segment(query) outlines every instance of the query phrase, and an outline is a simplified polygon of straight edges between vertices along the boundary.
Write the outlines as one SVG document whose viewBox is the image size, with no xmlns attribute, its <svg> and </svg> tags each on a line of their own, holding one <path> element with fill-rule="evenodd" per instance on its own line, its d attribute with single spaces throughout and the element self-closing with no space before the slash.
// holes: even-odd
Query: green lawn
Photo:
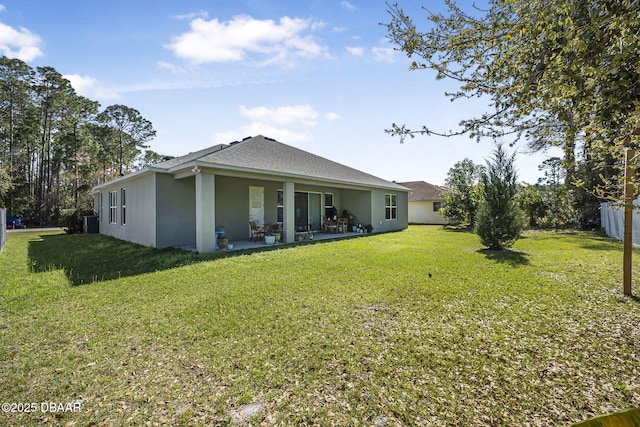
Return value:
<svg viewBox="0 0 640 427">
<path fill-rule="evenodd" d="M 621 244 L 591 233 L 528 232 L 508 254 L 481 251 L 477 235 L 416 225 L 402 232 L 232 256 L 198 255 L 175 250 L 157 251 L 97 235 L 77 236 L 49 233 L 11 233 L 0 257 L 0 401 L 39 404 L 35 413 L 0 413 L 0 425 L 48 424 L 55 425 L 227 425 L 246 404 L 259 403 L 262 409 L 248 421 L 256 425 L 416 425 L 561 426 L 599 414 L 640 406 L 640 300 L 621 295 Z M 40 402 L 69 403 L 82 398 L 80 412 L 41 412 Z M 640 294 L 640 279 L 633 286 Z"/>
</svg>

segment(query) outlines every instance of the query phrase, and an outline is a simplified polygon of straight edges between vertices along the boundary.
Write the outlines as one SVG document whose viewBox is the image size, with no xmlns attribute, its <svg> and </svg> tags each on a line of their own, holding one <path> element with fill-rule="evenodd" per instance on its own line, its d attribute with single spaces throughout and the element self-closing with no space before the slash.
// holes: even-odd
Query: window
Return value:
<svg viewBox="0 0 640 427">
<path fill-rule="evenodd" d="M 439 211 L 442 207 L 442 202 L 433 202 L 433 211 L 435 212 L 439 212 Z"/>
<path fill-rule="evenodd" d="M 388 220 L 397 220 L 397 194 L 385 194 L 385 218 Z"/>
<path fill-rule="evenodd" d="M 124 225 L 126 224 L 126 188 L 122 188 L 121 191 L 121 224 Z"/>
<path fill-rule="evenodd" d="M 333 193 L 325 193 L 324 196 L 325 217 L 330 218 L 336 215 L 337 214 L 334 206 Z"/>
<path fill-rule="evenodd" d="M 283 219 L 284 202 L 283 199 L 283 190 L 278 190 L 277 193 L 277 222 L 280 223 L 284 222 Z"/>
<path fill-rule="evenodd" d="M 325 193 L 324 197 L 325 203 L 325 208 L 329 208 L 333 206 L 334 205 L 333 198 L 333 193 Z"/>
<path fill-rule="evenodd" d="M 109 223 L 113 224 L 117 223 L 117 191 L 110 191 L 109 194 Z"/>
</svg>

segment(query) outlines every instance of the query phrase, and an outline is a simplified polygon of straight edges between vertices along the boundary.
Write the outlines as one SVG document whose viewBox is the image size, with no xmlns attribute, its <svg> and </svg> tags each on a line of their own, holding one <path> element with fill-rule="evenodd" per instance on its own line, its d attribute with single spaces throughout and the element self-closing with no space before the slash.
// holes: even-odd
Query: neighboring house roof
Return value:
<svg viewBox="0 0 640 427">
<path fill-rule="evenodd" d="M 299 178 L 313 179 L 349 185 L 359 185 L 403 191 L 408 191 L 408 189 L 396 183 L 385 180 L 274 140 L 260 135 L 255 137 L 249 137 L 229 145 L 221 144 L 156 164 L 148 169 L 152 171 L 174 173 L 197 166 L 204 167 L 211 167 Z"/>
<path fill-rule="evenodd" d="M 409 202 L 416 201 L 430 201 L 434 200 L 439 201 L 444 199 L 441 194 L 450 190 L 446 187 L 433 185 L 424 181 L 414 181 L 410 182 L 403 182 L 399 184 L 410 189 L 408 200 Z"/>
</svg>

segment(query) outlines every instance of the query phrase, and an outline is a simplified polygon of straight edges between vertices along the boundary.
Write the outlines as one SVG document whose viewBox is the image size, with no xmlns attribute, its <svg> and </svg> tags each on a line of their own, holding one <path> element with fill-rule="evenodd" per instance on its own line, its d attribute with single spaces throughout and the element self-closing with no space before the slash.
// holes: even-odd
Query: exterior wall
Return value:
<svg viewBox="0 0 640 427">
<path fill-rule="evenodd" d="M 172 174 L 148 172 L 102 187 L 95 195 L 96 212 L 99 216 L 100 233 L 139 244 L 158 248 L 171 247 L 197 247 L 196 186 L 194 175 L 176 180 Z M 373 224 L 374 232 L 400 230 L 408 227 L 408 193 L 404 191 L 369 189 L 357 190 L 318 185 L 295 183 L 295 192 L 332 193 L 334 205 L 340 214 L 344 209 L 356 216 L 358 224 Z M 264 222 L 277 222 L 277 192 L 284 189 L 285 181 L 215 175 L 215 201 L 213 205 L 215 212 L 215 225 L 224 227 L 230 241 L 246 240 L 250 237 L 249 222 L 249 186 L 264 187 Z M 397 219 L 385 220 L 385 194 L 397 194 Z M 109 191 L 118 191 L 118 214 L 116 224 L 109 223 Z M 126 188 L 126 224 L 122 224 L 121 188 Z"/>
<path fill-rule="evenodd" d="M 414 201 L 412 202 L 408 202 L 408 215 L 409 223 L 420 224 L 433 224 L 444 225 L 450 223 L 438 212 L 433 211 L 434 201 Z"/>
<path fill-rule="evenodd" d="M 156 229 L 156 245 L 158 249 L 166 247 L 194 247 L 196 243 L 196 231 L 195 178 L 191 177 L 175 180 L 172 175 L 164 174 L 156 174 L 156 208 L 157 212 Z"/>
<path fill-rule="evenodd" d="M 216 226 L 224 226 L 229 241 L 240 240 L 246 240 L 250 238 L 249 219 L 249 186 L 264 187 L 264 222 L 276 222 L 277 216 L 277 190 L 282 188 L 282 183 L 275 181 L 267 181 L 255 179 L 238 178 L 216 175 Z"/>
<path fill-rule="evenodd" d="M 341 200 L 345 201 L 341 205 L 342 209 L 340 212 L 345 209 L 356 217 L 356 222 L 365 225 L 372 224 L 371 216 L 372 208 L 371 196 L 369 191 L 351 190 L 341 190 Z"/>
<path fill-rule="evenodd" d="M 374 228 L 372 232 L 381 232 L 402 230 L 408 227 L 408 192 L 392 190 L 376 190 L 371 191 L 371 223 Z M 385 198 L 386 194 L 397 194 L 397 219 L 391 220 L 387 220 L 385 216 Z"/>
<path fill-rule="evenodd" d="M 96 209 L 99 216 L 99 225 L 100 233 L 117 238 L 146 246 L 156 246 L 156 173 L 145 173 L 124 182 L 115 182 L 100 189 L 100 193 L 96 195 Z M 117 221 L 113 224 L 109 222 L 109 191 L 117 191 Z M 121 188 L 126 188 L 126 224 L 122 224 Z"/>
</svg>

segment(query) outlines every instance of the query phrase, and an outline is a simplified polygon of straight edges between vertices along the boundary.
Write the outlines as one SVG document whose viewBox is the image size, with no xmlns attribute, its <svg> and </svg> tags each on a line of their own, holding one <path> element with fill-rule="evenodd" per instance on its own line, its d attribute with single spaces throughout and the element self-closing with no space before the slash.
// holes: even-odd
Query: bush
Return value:
<svg viewBox="0 0 640 427">
<path fill-rule="evenodd" d="M 443 193 L 445 201 L 441 213 L 444 218 L 449 220 L 451 225 L 462 225 L 473 227 L 475 222 L 475 216 L 477 212 L 480 192 L 479 184 L 479 180 L 485 168 L 475 164 L 467 158 L 462 161 L 458 162 L 449 170 L 445 182 L 449 190 Z"/>
<path fill-rule="evenodd" d="M 61 209 L 60 212 L 63 227 L 65 227 L 68 234 L 72 234 L 79 233 L 83 232 L 83 216 L 94 215 L 93 211 L 89 209 Z"/>
</svg>

